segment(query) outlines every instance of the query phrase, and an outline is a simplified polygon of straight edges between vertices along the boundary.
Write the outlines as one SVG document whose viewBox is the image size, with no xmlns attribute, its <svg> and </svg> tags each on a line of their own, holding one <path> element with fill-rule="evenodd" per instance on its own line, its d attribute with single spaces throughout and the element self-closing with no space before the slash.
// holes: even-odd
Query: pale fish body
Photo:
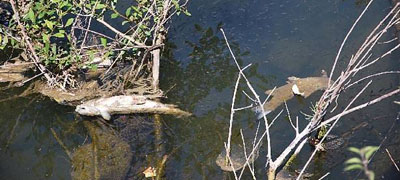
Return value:
<svg viewBox="0 0 400 180">
<path fill-rule="evenodd" d="M 101 115 L 104 119 L 109 120 L 111 119 L 111 115 L 116 114 L 146 113 L 167 114 L 174 115 L 180 117 L 184 117 L 191 116 L 191 113 L 186 112 L 179 109 L 174 105 L 170 104 L 163 104 L 159 102 L 148 99 L 144 96 L 137 95 L 125 96 L 116 96 L 105 98 L 101 98 L 88 101 L 81 104 L 76 107 L 75 111 L 82 115 L 92 116 L 96 116 Z"/>
<path fill-rule="evenodd" d="M 277 88 L 273 92 L 270 89 L 265 92 L 268 96 L 272 92 L 272 93 L 268 101 L 262 105 L 264 112 L 258 107 L 254 110 L 257 114 L 258 119 L 259 119 L 273 111 L 285 102 L 289 100 L 294 97 L 295 94 L 300 95 L 306 98 L 310 96 L 313 93 L 319 90 L 325 90 L 328 86 L 329 78 L 324 75 L 321 77 L 309 77 L 303 78 L 289 77 L 287 84 Z"/>
<path fill-rule="evenodd" d="M 136 105 L 141 105 L 146 103 L 146 97 L 144 96 L 113 96 L 115 97 L 105 98 L 101 98 L 93 100 L 88 101 L 76 107 L 75 111 L 82 115 L 93 116 L 101 115 L 104 119 L 109 120 L 111 119 L 111 114 L 113 114 L 115 110 L 115 109 L 122 108 L 120 109 L 125 108 Z"/>
</svg>

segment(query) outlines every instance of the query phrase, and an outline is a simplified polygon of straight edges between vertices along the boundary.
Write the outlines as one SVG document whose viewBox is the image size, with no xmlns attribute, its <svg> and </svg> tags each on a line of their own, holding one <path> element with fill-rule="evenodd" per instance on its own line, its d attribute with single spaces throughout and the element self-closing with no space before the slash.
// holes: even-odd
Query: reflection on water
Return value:
<svg viewBox="0 0 400 180">
<path fill-rule="evenodd" d="M 189 7 L 192 17 L 180 16 L 173 19 L 161 66 L 162 76 L 161 85 L 168 97 L 167 101 L 177 104 L 183 109 L 193 112 L 196 116 L 186 119 L 177 119 L 168 116 L 164 117 L 164 128 L 166 151 L 169 155 L 166 170 L 166 179 L 216 179 L 229 178 L 231 174 L 222 172 L 215 163 L 215 159 L 221 151 L 227 135 L 232 93 L 237 71 L 218 28 L 223 27 L 241 65 L 253 64 L 245 71 L 259 93 L 264 98 L 263 91 L 284 84 L 287 77 L 294 75 L 302 77 L 319 75 L 322 69 L 329 70 L 338 48 L 348 29 L 365 6 L 349 0 L 309 1 L 300 2 L 273 0 L 264 2 L 252 0 L 246 1 L 204 0 L 190 2 Z M 55 130 L 68 149 L 72 150 L 85 142 L 87 134 L 81 121 L 73 113 L 73 108 L 58 105 L 45 98 L 34 96 L 18 98 L 0 103 L 0 174 L 8 179 L 70 179 L 70 164 L 66 154 L 51 134 L 50 127 Z M 361 122 L 368 122 L 368 128 L 357 131 L 349 142 L 348 146 L 378 145 L 391 125 L 399 109 L 388 100 L 375 106 L 345 117 L 346 123 L 341 123 L 334 133 L 342 134 Z M 338 67 L 345 67 L 345 61 L 358 47 L 369 31 L 389 9 L 390 1 L 376 1 L 366 16 L 368 20 L 362 21 L 351 38 Z M 355 177 L 356 173 L 343 173 L 343 161 L 351 155 L 342 151 L 334 154 L 323 154 L 310 166 L 309 171 L 316 175 L 322 175 L 329 171 L 336 176 L 346 178 Z M 147 128 L 144 132 L 137 130 L 134 140 L 128 139 L 134 156 L 131 169 L 138 171 L 147 165 L 145 154 L 154 154 L 152 130 Z M 244 111 L 236 114 L 233 132 L 233 143 L 240 143 L 239 130 L 244 129 L 245 137 L 250 137 L 256 127 L 255 115 L 250 111 Z M 275 155 L 293 138 L 286 116 L 282 116 L 272 129 L 272 142 L 276 148 Z M 398 76 L 385 76 L 377 79 L 374 84 L 356 104 L 367 101 L 398 86 L 399 82 Z M 305 117 L 298 112 L 310 113 L 309 106 L 318 99 L 319 93 L 305 99 L 294 99 L 288 102 L 292 116 Z M 375 67 L 360 75 L 385 70 L 398 70 L 399 66 L 395 59 L 399 55 L 395 53 Z M 372 167 L 378 177 L 392 172 L 389 161 L 382 156 L 377 156 L 376 162 L 381 161 L 383 166 L 376 165 Z M 258 177 L 264 177 L 265 152 L 262 148 L 256 164 Z M 391 152 L 399 154 L 399 141 L 390 136 L 386 141 Z M 245 106 L 253 103 L 240 92 L 237 98 L 238 104 Z M 16 89 L 11 92 L 0 92 L 1 99 L 20 93 L 24 89 Z M 308 156 L 303 156 L 295 161 L 295 168 L 302 167 Z M 349 91 L 341 97 L 345 100 L 354 97 L 354 92 Z M 129 172 L 131 178 L 140 177 L 140 172 Z M 390 44 L 380 46 L 377 50 L 382 51 L 388 48 Z M 305 154 L 312 150 L 308 146 L 303 149 Z M 248 91 L 243 83 L 239 89 Z M 391 132 L 398 132 L 398 128 Z"/>
<path fill-rule="evenodd" d="M 0 169 L 2 176 L 8 179 L 42 179 L 46 178 L 69 179 L 69 160 L 65 153 L 53 137 L 51 133 L 50 128 L 54 129 L 69 148 L 71 148 L 79 144 L 81 139 L 80 135 L 82 130 L 76 125 L 73 114 L 71 114 L 72 108 L 60 106 L 41 97 L 35 96 L 27 96 L 29 97 L 15 99 L 0 103 L 2 114 L 0 119 L 1 127 L 1 140 Z"/>
</svg>

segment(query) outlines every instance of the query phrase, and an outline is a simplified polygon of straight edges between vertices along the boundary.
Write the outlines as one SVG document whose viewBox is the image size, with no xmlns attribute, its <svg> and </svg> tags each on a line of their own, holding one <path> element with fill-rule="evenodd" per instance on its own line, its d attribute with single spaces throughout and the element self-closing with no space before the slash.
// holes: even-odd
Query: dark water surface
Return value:
<svg viewBox="0 0 400 180">
<path fill-rule="evenodd" d="M 188 4 L 192 17 L 182 16 L 173 18 L 161 66 L 161 86 L 168 97 L 167 101 L 178 105 L 183 109 L 193 112 L 195 116 L 187 119 L 177 119 L 173 117 L 164 117 L 164 136 L 165 149 L 169 156 L 166 166 L 166 179 L 233 179 L 232 174 L 222 172 L 215 163 L 215 159 L 221 151 L 227 138 L 232 95 L 237 75 L 237 70 L 227 49 L 219 28 L 224 28 L 234 52 L 242 66 L 253 64 L 245 72 L 262 98 L 266 97 L 263 92 L 276 86 L 283 85 L 289 76 L 319 76 L 322 69 L 329 71 L 341 43 L 349 28 L 364 8 L 364 4 L 359 4 L 352 0 L 302 1 L 209 0 L 197 1 L 193 0 Z M 0 179 L 70 179 L 71 165 L 66 154 L 52 135 L 50 128 L 53 128 L 71 151 L 86 141 L 86 132 L 80 121 L 73 112 L 74 108 L 58 105 L 44 97 L 31 96 L 0 102 Z M 327 179 L 355 179 L 358 172 L 343 172 L 344 161 L 354 155 L 344 149 L 350 146 L 359 147 L 380 144 L 395 120 L 400 108 L 392 102 L 400 97 L 396 96 L 371 107 L 344 117 L 335 130 L 334 134 L 343 134 L 362 122 L 369 123 L 366 127 L 353 133 L 340 151 L 317 154 L 307 171 L 314 174 L 317 179 L 326 173 L 331 172 Z M 390 9 L 391 1 L 375 1 L 350 38 L 338 65 L 339 69 L 345 67 L 347 60 L 358 48 L 369 32 Z M 376 155 L 371 163 L 371 168 L 375 173 L 377 179 L 394 179 L 399 178 L 400 173 L 395 170 L 384 149 L 388 148 L 398 164 L 400 155 L 400 130 L 398 122 L 384 142 L 384 146 Z M 290 142 L 294 134 L 287 120 L 286 115 L 282 115 L 276 122 L 271 130 L 274 158 Z M 155 154 L 153 130 L 147 129 L 146 135 L 133 143 L 134 160 L 131 165 L 137 170 L 148 165 L 145 155 Z M 399 84 L 399 75 L 387 75 L 375 79 L 373 83 L 355 104 L 360 104 L 396 88 Z M 257 125 L 254 113 L 249 110 L 236 113 L 233 134 L 233 143 L 240 143 L 239 130 L 244 129 L 245 137 L 251 137 Z M 310 104 L 316 102 L 322 91 L 306 99 L 294 99 L 288 102 L 292 117 L 298 116 L 302 125 L 307 123 L 300 111 L 310 114 Z M 399 53 L 395 52 L 374 66 L 361 73 L 360 76 L 376 72 L 399 69 Z M 255 165 L 258 178 L 265 179 L 265 147 L 263 146 Z M 305 146 L 300 157 L 294 162 L 293 169 L 302 168 L 313 148 Z M 339 104 L 347 103 L 364 84 L 360 84 L 342 95 Z M 252 102 L 240 92 L 237 99 L 237 106 L 248 106 Z M 19 93 L 24 89 L 0 92 L 0 100 Z M 392 43 L 377 46 L 375 53 L 379 53 L 393 46 Z M 140 172 L 131 172 L 130 179 L 141 179 Z M 394 30 L 383 38 L 387 40 L 394 38 Z M 242 81 L 241 88 L 250 94 Z M 245 179 L 251 179 L 250 173 L 245 173 Z M 281 108 L 267 117 L 272 118 Z M 344 105 L 337 108 L 343 109 Z"/>
</svg>

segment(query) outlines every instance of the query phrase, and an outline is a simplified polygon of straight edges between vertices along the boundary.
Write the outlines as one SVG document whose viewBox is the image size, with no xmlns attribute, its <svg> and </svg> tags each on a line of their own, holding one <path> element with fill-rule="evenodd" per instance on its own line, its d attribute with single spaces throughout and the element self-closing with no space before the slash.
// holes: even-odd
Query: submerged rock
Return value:
<svg viewBox="0 0 400 180">
<path fill-rule="evenodd" d="M 215 162 L 222 170 L 227 171 L 236 171 L 242 169 L 245 165 L 246 161 L 246 157 L 244 153 L 244 149 L 242 145 L 232 144 L 231 146 L 230 157 L 232 164 L 232 165 L 226 161 L 226 151 L 224 148 L 222 151 L 218 156 Z M 256 148 L 256 149 L 253 155 L 249 159 L 249 163 L 251 164 L 258 158 L 259 154 L 259 148 Z M 252 146 L 250 144 L 250 147 L 246 147 L 246 151 L 248 157 L 249 156 L 252 150 Z"/>
<path fill-rule="evenodd" d="M 76 149 L 72 156 L 71 165 L 72 163 L 72 170 L 71 175 L 72 179 L 116 179 L 114 180 L 124 179 L 130 167 L 132 157 L 132 153 L 129 145 L 113 133 L 112 130 L 105 127 L 99 127 L 92 123 L 85 121 L 85 125 L 87 128 L 92 139 L 92 143 L 86 144 Z"/>
</svg>

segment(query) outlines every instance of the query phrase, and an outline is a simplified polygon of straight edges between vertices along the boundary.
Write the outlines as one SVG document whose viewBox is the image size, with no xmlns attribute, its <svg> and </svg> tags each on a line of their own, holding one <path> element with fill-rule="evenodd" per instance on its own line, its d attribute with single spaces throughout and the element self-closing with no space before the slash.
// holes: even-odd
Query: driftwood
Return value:
<svg viewBox="0 0 400 180">
<path fill-rule="evenodd" d="M 24 72 L 28 71 L 29 69 L 33 67 L 33 63 L 28 62 L 24 62 L 24 61 L 19 59 L 19 57 L 12 59 L 12 62 L 7 62 L 0 66 L 0 82 L 19 82 L 27 79 L 28 78 L 24 76 Z M 24 53 L 23 54 L 22 52 L 21 57 L 25 60 L 26 57 Z"/>
<path fill-rule="evenodd" d="M 67 105 L 75 106 L 81 103 L 78 103 L 84 99 L 88 99 L 93 98 L 99 95 L 98 90 L 97 92 L 98 86 L 98 85 L 96 81 L 91 81 L 84 84 L 78 89 L 73 90 L 69 90 L 68 92 L 60 90 L 61 89 L 53 88 L 49 87 L 46 83 L 40 81 L 36 81 L 34 85 L 34 89 L 38 92 L 52 99 L 58 103 L 60 104 Z"/>
<path fill-rule="evenodd" d="M 112 114 L 123 114 L 142 113 L 146 113 L 167 114 L 174 115 L 179 117 L 188 116 L 192 114 L 179 109 L 174 105 L 168 104 L 164 104 L 148 99 L 144 96 L 136 95 L 131 96 L 115 96 L 107 98 L 100 98 L 88 101 L 76 107 L 75 111 L 82 115 L 92 116 L 96 116 L 101 115 L 105 120 L 110 120 Z"/>
</svg>

